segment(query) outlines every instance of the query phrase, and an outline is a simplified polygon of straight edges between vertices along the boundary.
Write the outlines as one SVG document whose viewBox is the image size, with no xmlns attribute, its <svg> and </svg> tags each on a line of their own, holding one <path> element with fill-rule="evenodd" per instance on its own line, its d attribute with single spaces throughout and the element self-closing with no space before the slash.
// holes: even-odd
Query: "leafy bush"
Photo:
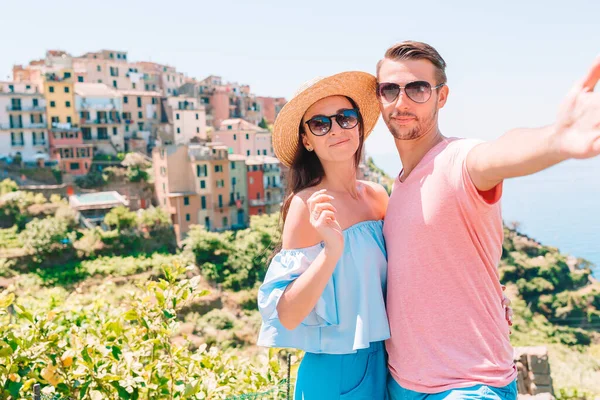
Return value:
<svg viewBox="0 0 600 400">
<path fill-rule="evenodd" d="M 105 176 L 101 172 L 93 170 L 87 174 L 81 177 L 76 178 L 75 182 L 77 186 L 86 189 L 97 188 L 101 187 L 105 185 L 107 181 Z"/>
<path fill-rule="evenodd" d="M 109 227 L 114 228 L 119 231 L 130 229 L 136 226 L 137 220 L 137 215 L 126 207 L 123 206 L 119 206 L 114 208 L 105 216 L 104 221 Z"/>
<path fill-rule="evenodd" d="M 213 309 L 203 316 L 201 318 L 199 322 L 202 325 L 206 325 L 211 326 L 217 329 L 229 329 L 233 328 L 234 323 L 234 319 L 232 315 L 225 311 L 218 309 Z"/>
<path fill-rule="evenodd" d="M 75 233 L 70 231 L 69 226 L 66 220 L 53 217 L 42 219 L 35 219 L 28 223 L 25 228 L 20 234 L 19 238 L 23 245 L 23 247 L 33 255 L 36 262 L 40 262 L 46 257 L 59 254 L 72 248 L 72 245 L 75 238 Z"/>
<path fill-rule="evenodd" d="M 284 365 L 278 361 L 277 353 L 270 352 L 270 358 L 239 359 L 233 352 L 221 352 L 215 346 L 208 352 L 205 345 L 192 352 L 184 345 L 175 344 L 171 339 L 178 326 L 176 313 L 186 302 L 204 294 L 197 291 L 198 278 L 180 279 L 186 269 L 175 265 L 164 267 L 164 279 L 141 286 L 122 304 L 111 304 L 106 293 L 100 293 L 89 298 L 76 294 L 66 297 L 63 302 L 50 302 L 46 308 L 28 309 L 11 293 L 0 293 L 0 398 L 20 398 L 29 396 L 35 383 L 42 383 L 45 392 L 81 399 L 182 399 L 186 398 L 209 399 L 222 399 L 237 394 L 265 391 L 277 386 L 284 376 Z M 14 317 L 7 311 L 10 305 L 15 312 Z"/>
</svg>

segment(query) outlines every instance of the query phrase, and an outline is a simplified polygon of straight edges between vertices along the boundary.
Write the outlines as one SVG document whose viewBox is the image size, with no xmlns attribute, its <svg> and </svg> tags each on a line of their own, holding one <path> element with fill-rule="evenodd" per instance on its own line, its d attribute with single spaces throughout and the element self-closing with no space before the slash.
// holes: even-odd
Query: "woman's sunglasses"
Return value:
<svg viewBox="0 0 600 400">
<path fill-rule="evenodd" d="M 332 129 L 332 119 L 335 119 L 339 126 L 344 129 L 351 129 L 357 126 L 359 119 L 358 109 L 342 109 L 336 114 L 329 116 L 317 115 L 305 122 L 308 126 L 310 131 L 317 136 L 322 136 L 327 134 Z"/>
<path fill-rule="evenodd" d="M 430 98 L 432 93 L 432 89 L 437 89 L 445 85 L 442 83 L 432 88 L 431 84 L 425 81 L 415 81 L 407 84 L 403 87 L 395 83 L 386 82 L 384 83 L 379 83 L 377 87 L 377 96 L 382 103 L 390 103 L 395 102 L 403 89 L 408 98 L 417 103 L 426 103 Z"/>
</svg>

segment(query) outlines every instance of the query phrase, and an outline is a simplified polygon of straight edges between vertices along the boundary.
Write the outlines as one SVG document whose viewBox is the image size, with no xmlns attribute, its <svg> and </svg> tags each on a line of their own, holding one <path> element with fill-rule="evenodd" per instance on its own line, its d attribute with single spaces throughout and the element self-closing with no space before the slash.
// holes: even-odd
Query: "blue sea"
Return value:
<svg viewBox="0 0 600 400">
<path fill-rule="evenodd" d="M 503 216 L 505 222 L 517 221 L 521 223 L 519 230 L 540 242 L 558 248 L 562 252 L 587 259 L 595 264 L 594 275 L 600 280 L 600 158 L 588 160 L 570 160 L 531 176 L 507 180 L 504 187 L 504 194 L 502 202 Z"/>
</svg>

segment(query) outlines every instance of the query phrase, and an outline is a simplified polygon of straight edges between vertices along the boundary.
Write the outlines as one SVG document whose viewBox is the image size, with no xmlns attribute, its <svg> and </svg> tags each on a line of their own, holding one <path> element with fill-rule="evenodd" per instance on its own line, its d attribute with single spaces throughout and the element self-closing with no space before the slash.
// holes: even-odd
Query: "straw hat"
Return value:
<svg viewBox="0 0 600 400">
<path fill-rule="evenodd" d="M 341 73 L 327 77 L 320 77 L 306 83 L 299 89 L 291 100 L 285 104 L 277 116 L 273 130 L 273 148 L 278 159 L 288 167 L 292 165 L 299 143 L 299 128 L 302 118 L 309 107 L 319 100 L 331 96 L 338 95 L 350 97 L 358 106 L 363 119 L 364 131 L 364 140 L 370 134 L 376 124 L 380 114 L 380 110 L 376 94 L 376 77 L 368 73 L 355 71 Z"/>
</svg>

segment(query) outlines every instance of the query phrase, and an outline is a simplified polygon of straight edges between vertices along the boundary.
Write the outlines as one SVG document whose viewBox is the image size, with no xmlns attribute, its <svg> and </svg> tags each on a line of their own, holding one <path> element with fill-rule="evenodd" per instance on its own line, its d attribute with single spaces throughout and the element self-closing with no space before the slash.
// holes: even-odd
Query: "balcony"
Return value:
<svg viewBox="0 0 600 400">
<path fill-rule="evenodd" d="M 73 76 L 70 75 L 66 77 L 64 75 L 60 76 L 54 73 L 46 73 L 45 75 L 46 81 L 51 82 L 73 82 Z"/>
<path fill-rule="evenodd" d="M 30 107 L 16 106 L 10 105 L 6 107 L 7 111 L 18 112 L 45 112 L 46 108 L 47 107 L 41 106 L 28 106 Z"/>
<path fill-rule="evenodd" d="M 119 119 L 109 119 L 104 118 L 100 119 L 90 120 L 85 119 L 81 119 L 81 125 L 114 125 L 121 124 L 121 120 Z"/>
<path fill-rule="evenodd" d="M 251 199 L 250 201 L 249 199 L 249 204 L 251 207 L 264 206 L 267 204 L 266 199 Z"/>
<path fill-rule="evenodd" d="M 53 125 L 50 130 L 50 131 L 55 132 L 69 132 L 71 133 L 78 132 L 81 130 L 77 127 L 71 127 L 61 126 L 57 125 L 56 127 L 53 123 Z"/>
<path fill-rule="evenodd" d="M 43 123 L 33 123 L 25 124 L 13 123 L 11 124 L 0 124 L 0 130 L 4 130 L 23 129 L 45 129 L 47 124 Z"/>
<path fill-rule="evenodd" d="M 33 142 L 33 146 L 46 146 L 47 144 L 48 143 L 44 140 L 36 140 L 34 141 Z"/>
<path fill-rule="evenodd" d="M 255 199 L 249 201 L 249 205 L 253 207 L 259 206 L 272 205 L 280 204 L 282 200 L 278 199 L 268 199 L 270 200 L 264 199 Z"/>
<path fill-rule="evenodd" d="M 245 198 L 243 197 L 238 200 L 237 200 L 229 201 L 228 205 L 231 207 L 235 207 L 242 208 L 243 205 L 245 201 Z M 239 205 L 238 207 L 237 203 L 239 200 Z"/>
<path fill-rule="evenodd" d="M 226 209 L 224 208 L 229 208 L 229 204 L 224 203 L 222 204 L 218 204 L 218 203 L 214 205 L 214 209 L 217 210 Z"/>
<path fill-rule="evenodd" d="M 24 147 L 25 145 L 24 141 L 11 141 L 11 146 L 16 147 Z"/>
</svg>

